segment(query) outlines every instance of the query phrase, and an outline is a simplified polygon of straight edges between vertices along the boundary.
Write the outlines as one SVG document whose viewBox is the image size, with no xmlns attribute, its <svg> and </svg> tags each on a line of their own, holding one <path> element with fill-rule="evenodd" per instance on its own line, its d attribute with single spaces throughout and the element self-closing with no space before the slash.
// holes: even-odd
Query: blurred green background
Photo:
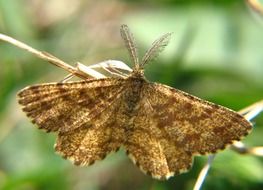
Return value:
<svg viewBox="0 0 263 190">
<path fill-rule="evenodd" d="M 235 110 L 241 109 L 263 98 L 263 18 L 247 7 L 245 1 L 227 0 L 205 0 L 199 1 L 183 0 L 102 0 L 98 1 L 78 0 L 73 1 L 65 0 L 28 0 L 24 1 L 14 0 L 0 0 L 0 32 L 11 36 L 28 44 L 37 49 L 46 51 L 73 65 L 78 61 L 87 65 L 110 59 L 122 60 L 129 64 L 129 58 L 118 31 L 122 23 L 129 25 L 136 39 L 141 56 L 154 40 L 161 35 L 168 32 L 173 32 L 171 42 L 158 59 L 146 67 L 146 75 L 149 80 L 167 84 L 205 99 L 225 106 Z M 200 170 L 206 161 L 207 157 L 197 157 L 192 170 L 187 173 L 177 176 L 166 181 L 157 181 L 141 173 L 126 156 L 123 150 L 111 155 L 89 167 L 76 167 L 56 154 L 53 149 L 56 134 L 46 134 L 31 124 L 16 102 L 16 94 L 19 89 L 31 84 L 59 81 L 68 73 L 26 52 L 6 43 L 0 41 L 0 189 L 11 190 L 62 190 L 137 189 L 165 190 L 170 189 L 192 189 Z M 219 153 L 214 162 L 202 189 L 263 189 L 263 158 L 247 155 L 240 155 L 228 149 Z M 254 119 L 255 129 L 244 141 L 248 146 L 258 146 L 263 144 L 262 138 L 263 132 L 263 114 Z"/>
</svg>

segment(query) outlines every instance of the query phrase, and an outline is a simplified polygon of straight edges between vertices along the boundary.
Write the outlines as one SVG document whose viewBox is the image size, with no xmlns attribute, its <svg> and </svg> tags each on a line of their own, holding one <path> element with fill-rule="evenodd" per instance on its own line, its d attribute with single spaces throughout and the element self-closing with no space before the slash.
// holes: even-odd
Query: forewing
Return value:
<svg viewBox="0 0 263 190">
<path fill-rule="evenodd" d="M 146 91 L 145 95 L 151 106 L 154 111 L 154 119 L 157 124 L 158 128 L 162 129 L 169 138 L 174 141 L 175 144 L 184 148 L 184 150 L 193 154 L 201 154 L 214 153 L 220 149 L 224 149 L 226 145 L 230 144 L 235 140 L 240 140 L 249 133 L 252 128 L 251 123 L 247 121 L 244 117 L 229 109 L 209 102 L 188 94 L 179 90 L 163 85 L 154 83 L 149 85 Z"/>
<path fill-rule="evenodd" d="M 119 79 L 108 78 L 104 79 L 99 79 L 65 83 L 51 83 L 27 87 L 19 92 L 18 95 L 19 103 L 23 106 L 23 110 L 32 121 L 32 122 L 37 124 L 39 128 L 44 129 L 47 131 L 69 131 L 82 126 L 83 125 L 89 125 L 93 122 L 91 120 L 102 113 L 107 107 L 114 103 L 123 90 L 124 79 Z"/>
</svg>

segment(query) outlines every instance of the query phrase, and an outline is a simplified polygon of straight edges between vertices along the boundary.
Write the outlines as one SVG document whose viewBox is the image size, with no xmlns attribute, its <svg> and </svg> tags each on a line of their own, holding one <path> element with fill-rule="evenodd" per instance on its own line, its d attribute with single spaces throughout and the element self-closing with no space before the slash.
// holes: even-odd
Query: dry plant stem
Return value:
<svg viewBox="0 0 263 190">
<path fill-rule="evenodd" d="M 231 147 L 231 149 L 241 154 L 251 154 L 257 156 L 263 156 L 263 147 L 257 147 L 247 148 L 243 143 L 239 141 L 235 141 Z M 244 115 L 245 118 L 250 121 L 251 120 L 256 117 L 259 113 L 263 111 L 263 100 L 260 101 L 255 103 L 239 111 L 240 114 Z M 200 172 L 194 187 L 193 190 L 200 190 L 202 185 L 203 184 L 206 177 L 210 168 L 215 157 L 215 155 L 210 155 L 207 162 Z"/>
<path fill-rule="evenodd" d="M 253 154 L 254 155 L 263 157 L 263 147 L 253 147 L 248 150 L 250 154 Z"/>
<path fill-rule="evenodd" d="M 126 75 L 125 74 L 120 72 L 121 71 L 115 70 L 113 67 L 112 70 L 114 71 L 112 71 L 106 67 L 102 66 L 103 69 L 109 73 L 118 77 L 122 78 L 126 78 L 128 76 Z"/>
<path fill-rule="evenodd" d="M 245 115 L 246 119 L 250 120 L 255 117 L 259 113 L 263 111 L 263 100 L 262 100 L 260 101 L 259 101 L 239 111 L 240 114 Z"/>
<path fill-rule="evenodd" d="M 258 1 L 260 0 L 247 0 L 247 4 L 255 11 L 261 14 L 262 16 L 263 14 L 263 5 Z"/>
<path fill-rule="evenodd" d="M 107 77 L 98 72 L 93 69 L 94 68 L 102 68 L 107 71 L 111 73 L 113 73 L 106 68 L 108 68 L 112 69 L 118 73 L 122 73 L 116 69 L 120 69 L 130 72 L 133 70 L 130 68 L 124 63 L 120 61 L 114 60 L 110 60 L 104 61 L 100 63 L 92 65 L 93 66 L 88 67 L 78 62 L 76 67 L 74 67 L 68 64 L 56 57 L 46 52 L 40 51 L 37 50 L 15 39 L 3 34 L 0 34 L 0 40 L 2 40 L 12 44 L 33 54 L 40 58 L 45 60 L 52 64 L 61 68 L 71 73 L 65 77 L 61 82 L 65 82 L 71 79 L 73 75 L 83 79 L 90 79 L 91 77 L 99 79 L 99 78 L 103 78 Z"/>
<path fill-rule="evenodd" d="M 87 75 L 87 74 L 92 77 L 98 79 L 102 78 L 106 78 L 106 76 L 98 72 L 93 69 L 92 69 L 89 67 L 88 67 L 81 63 L 77 62 L 77 66 L 76 67 L 79 73 L 84 74 L 82 75 Z M 99 66 L 99 63 L 98 64 Z"/>
<path fill-rule="evenodd" d="M 241 154 L 249 154 L 257 156 L 263 156 L 263 147 L 250 147 L 252 148 L 246 147 L 243 143 L 239 141 L 235 141 L 231 147 L 230 148 L 235 151 Z M 263 111 L 263 100 L 260 101 L 255 103 L 250 106 L 247 107 L 239 111 L 240 114 L 245 115 L 246 119 L 249 120 L 253 119 L 255 117 L 261 112 Z"/>
<path fill-rule="evenodd" d="M 207 162 L 199 174 L 198 178 L 193 189 L 194 190 L 200 190 L 203 183 L 206 177 L 212 163 L 215 157 L 215 155 L 211 155 L 208 157 L 208 161 Z"/>
<path fill-rule="evenodd" d="M 39 51 L 17 40 L 6 35 L 2 34 L 0 34 L 0 40 L 2 40 L 12 44 L 33 54 L 40 58 L 45 60 L 67 71 L 74 75 L 84 79 L 90 78 L 86 75 L 88 74 L 83 75 L 83 73 L 81 73 L 74 67 L 68 64 L 52 55 L 48 53 Z"/>
<path fill-rule="evenodd" d="M 113 67 L 111 67 L 109 68 L 110 72 L 117 73 L 119 74 L 124 78 L 128 77 L 128 74 L 126 74 L 120 71 Z M 111 70 L 112 70 L 112 71 L 111 72 Z"/>
<path fill-rule="evenodd" d="M 117 60 L 107 60 L 93 65 L 89 65 L 89 68 L 93 69 L 105 67 L 108 68 L 113 68 L 123 70 L 129 72 L 129 73 L 132 72 L 132 69 L 127 65 L 121 61 Z"/>
<path fill-rule="evenodd" d="M 255 156 L 259 156 L 263 157 L 263 148 L 262 146 L 258 147 L 252 147 L 250 148 L 245 146 L 245 144 L 239 141 L 235 141 L 233 145 L 232 144 L 231 149 L 241 154 L 250 154 Z"/>
</svg>

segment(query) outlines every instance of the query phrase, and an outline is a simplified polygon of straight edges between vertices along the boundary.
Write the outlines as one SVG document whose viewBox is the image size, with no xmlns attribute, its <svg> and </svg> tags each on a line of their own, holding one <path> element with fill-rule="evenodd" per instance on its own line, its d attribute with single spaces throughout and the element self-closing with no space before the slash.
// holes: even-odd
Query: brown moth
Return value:
<svg viewBox="0 0 263 190">
<path fill-rule="evenodd" d="M 198 155 L 215 153 L 235 141 L 241 139 L 248 134 L 252 127 L 251 123 L 237 113 L 227 108 L 206 101 L 181 91 L 162 84 L 149 82 L 144 76 L 143 67 L 158 55 L 168 43 L 171 34 L 167 33 L 156 40 L 145 54 L 141 61 L 139 60 L 133 36 L 126 25 L 122 25 L 120 32 L 134 65 L 133 70 L 128 77 L 92 79 L 77 82 L 49 83 L 26 87 L 18 93 L 19 103 L 23 106 L 23 110 L 39 128 L 49 132 L 54 132 L 58 134 L 55 150 L 65 158 L 72 160 L 77 165 L 90 165 L 103 158 L 112 151 L 116 151 L 123 146 L 132 161 L 144 172 L 157 179 L 167 179 L 172 176 L 185 172 L 191 168 L 193 156 Z"/>
</svg>

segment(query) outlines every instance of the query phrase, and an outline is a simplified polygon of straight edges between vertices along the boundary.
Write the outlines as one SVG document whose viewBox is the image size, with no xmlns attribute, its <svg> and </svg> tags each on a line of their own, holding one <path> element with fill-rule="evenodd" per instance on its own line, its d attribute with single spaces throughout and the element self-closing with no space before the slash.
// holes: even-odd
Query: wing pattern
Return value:
<svg viewBox="0 0 263 190">
<path fill-rule="evenodd" d="M 237 113 L 223 107 L 208 102 L 183 92 L 164 85 L 153 83 L 145 84 L 141 97 L 140 106 L 137 112 L 137 116 L 134 120 L 134 129 L 127 138 L 128 139 L 125 145 L 129 155 L 133 162 L 138 165 L 144 172 L 149 174 L 158 179 L 164 179 L 189 170 L 192 164 L 192 156 L 195 155 L 214 153 L 220 149 L 224 149 L 226 145 L 230 144 L 235 140 L 239 140 L 251 130 L 251 124 Z"/>
<path fill-rule="evenodd" d="M 62 83 L 60 84 L 54 83 L 39 85 L 28 87 L 18 93 L 19 103 L 23 106 L 23 110 L 32 120 L 36 124 L 47 131 L 58 132 L 58 137 L 55 146 L 56 151 L 64 157 L 73 161 L 77 165 L 89 165 L 93 163 L 97 160 L 103 159 L 109 152 L 117 150 L 122 144 L 124 136 L 124 131 L 119 121 L 115 116 L 121 101 L 124 79 L 100 79 L 98 80 L 91 80 L 78 82 Z M 118 126 L 119 130 L 116 129 Z"/>
<path fill-rule="evenodd" d="M 40 129 L 45 129 L 47 132 L 52 131 L 52 132 L 59 131 L 68 131 L 81 126 L 84 124 L 91 124 L 91 119 L 95 117 L 103 111 L 107 107 L 114 102 L 123 89 L 123 80 L 119 79 L 100 79 L 98 80 L 90 80 L 78 82 L 58 83 L 52 83 L 27 87 L 18 93 L 19 102 L 23 107 L 23 111 L 26 112 L 27 116 L 32 119 L 32 122 L 38 125 Z"/>
</svg>

